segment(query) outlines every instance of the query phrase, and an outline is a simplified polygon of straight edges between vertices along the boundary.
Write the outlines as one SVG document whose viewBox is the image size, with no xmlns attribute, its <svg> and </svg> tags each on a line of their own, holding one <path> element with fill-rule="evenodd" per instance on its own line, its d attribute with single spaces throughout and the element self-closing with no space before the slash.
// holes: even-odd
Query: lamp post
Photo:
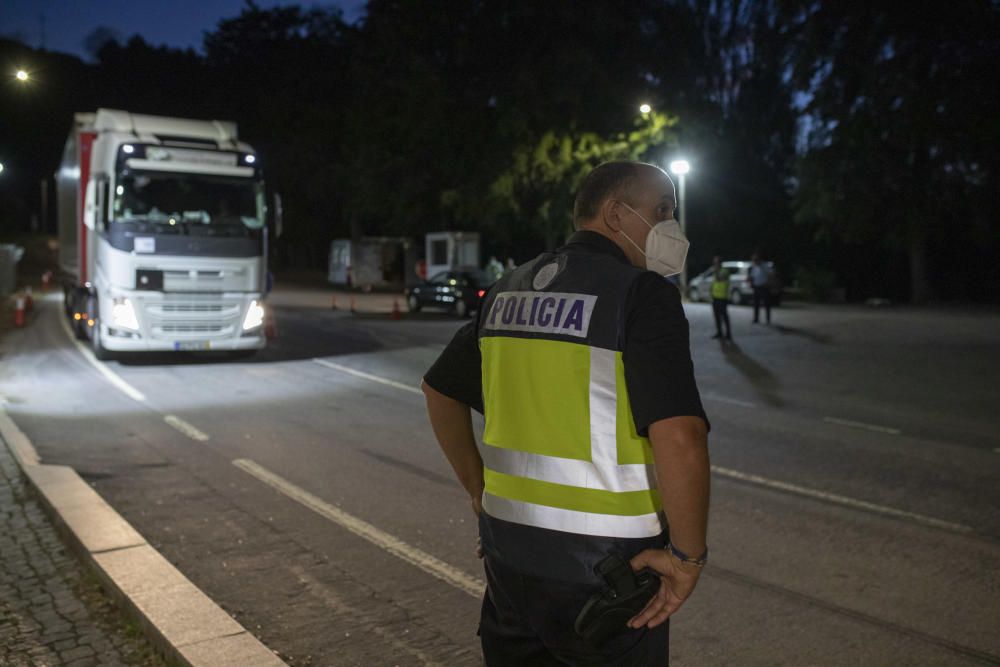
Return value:
<svg viewBox="0 0 1000 667">
<path fill-rule="evenodd" d="M 680 225 L 682 232 L 686 233 L 686 199 L 685 176 L 690 170 L 690 165 L 688 161 L 683 159 L 679 159 L 671 162 L 669 166 L 672 173 L 678 176 L 678 206 L 680 214 Z M 680 285 L 682 298 L 687 298 L 687 264 L 686 260 L 680 278 Z"/>
</svg>

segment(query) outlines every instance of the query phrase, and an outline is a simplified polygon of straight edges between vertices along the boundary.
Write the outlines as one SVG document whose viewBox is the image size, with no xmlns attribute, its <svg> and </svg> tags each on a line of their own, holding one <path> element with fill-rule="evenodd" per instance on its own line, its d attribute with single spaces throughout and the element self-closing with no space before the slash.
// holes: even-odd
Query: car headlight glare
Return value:
<svg viewBox="0 0 1000 667">
<path fill-rule="evenodd" d="M 250 304 L 243 322 L 243 330 L 245 331 L 259 327 L 263 324 L 265 311 L 262 305 L 256 300 L 252 300 Z"/>
<path fill-rule="evenodd" d="M 115 327 L 119 328 L 135 330 L 139 328 L 134 308 L 132 304 L 128 298 L 115 298 L 112 307 L 112 320 Z"/>
</svg>

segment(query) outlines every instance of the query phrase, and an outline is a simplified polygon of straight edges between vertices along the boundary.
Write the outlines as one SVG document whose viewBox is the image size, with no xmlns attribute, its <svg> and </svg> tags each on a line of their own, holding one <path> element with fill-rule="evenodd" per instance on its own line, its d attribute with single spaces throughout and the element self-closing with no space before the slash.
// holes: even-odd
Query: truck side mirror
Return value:
<svg viewBox="0 0 1000 667">
<path fill-rule="evenodd" d="M 280 238 L 283 233 L 283 214 L 282 199 L 279 193 L 273 193 L 274 209 L 274 220 L 275 238 Z"/>
<path fill-rule="evenodd" d="M 104 228 L 109 216 L 110 182 L 106 177 L 97 176 L 88 182 L 85 195 L 84 222 L 88 229 L 95 230 L 100 230 Z"/>
<path fill-rule="evenodd" d="M 98 207 L 97 203 L 99 186 L 96 180 L 89 180 L 86 186 L 84 201 L 83 222 L 86 227 L 91 230 L 95 230 L 96 221 L 98 214 Z"/>
<path fill-rule="evenodd" d="M 110 181 L 106 178 L 102 178 L 100 182 L 99 195 L 99 201 L 98 208 L 99 218 L 97 222 L 98 229 L 105 230 L 110 218 L 109 214 L 110 206 Z"/>
</svg>

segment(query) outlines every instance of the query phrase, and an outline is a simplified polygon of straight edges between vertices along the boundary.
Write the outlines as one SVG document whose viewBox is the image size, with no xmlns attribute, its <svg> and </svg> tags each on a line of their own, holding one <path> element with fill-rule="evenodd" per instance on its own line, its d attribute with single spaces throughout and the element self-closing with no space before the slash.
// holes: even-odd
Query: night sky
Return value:
<svg viewBox="0 0 1000 667">
<path fill-rule="evenodd" d="M 97 28 L 103 26 L 113 29 L 122 41 L 138 32 L 149 44 L 200 49 L 204 32 L 215 27 L 220 19 L 233 17 L 239 14 L 244 5 L 242 0 L 0 0 L 0 35 L 17 39 L 33 47 L 42 46 L 42 17 L 44 17 L 44 47 L 53 51 L 69 52 L 84 58 L 89 57 L 84 46 L 85 38 Z M 317 3 L 286 0 L 257 0 L 257 5 L 263 8 L 297 4 L 307 7 L 342 7 L 349 22 L 357 19 L 364 7 L 364 0 L 338 0 Z"/>
</svg>

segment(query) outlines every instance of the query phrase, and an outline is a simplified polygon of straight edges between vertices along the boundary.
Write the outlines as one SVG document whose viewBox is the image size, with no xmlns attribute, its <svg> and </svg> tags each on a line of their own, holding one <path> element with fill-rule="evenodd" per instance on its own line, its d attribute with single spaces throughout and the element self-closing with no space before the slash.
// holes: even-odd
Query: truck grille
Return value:
<svg viewBox="0 0 1000 667">
<path fill-rule="evenodd" d="M 216 334 L 231 328 L 216 325 L 196 324 L 165 324 L 154 328 L 154 331 L 158 331 L 164 333 L 175 334 L 180 333 L 185 334 L 202 333 Z"/>
<path fill-rule="evenodd" d="M 222 311 L 224 307 L 222 304 L 163 304 L 160 308 L 164 314 L 169 313 L 189 313 L 194 312 L 203 313 L 217 313 Z"/>
<path fill-rule="evenodd" d="M 147 330 L 153 338 L 169 341 L 200 340 L 230 338 L 238 333 L 244 308 L 243 300 L 239 298 L 227 298 L 220 295 L 176 294 L 164 294 L 162 299 L 150 300 L 141 305 L 142 318 Z"/>
</svg>

